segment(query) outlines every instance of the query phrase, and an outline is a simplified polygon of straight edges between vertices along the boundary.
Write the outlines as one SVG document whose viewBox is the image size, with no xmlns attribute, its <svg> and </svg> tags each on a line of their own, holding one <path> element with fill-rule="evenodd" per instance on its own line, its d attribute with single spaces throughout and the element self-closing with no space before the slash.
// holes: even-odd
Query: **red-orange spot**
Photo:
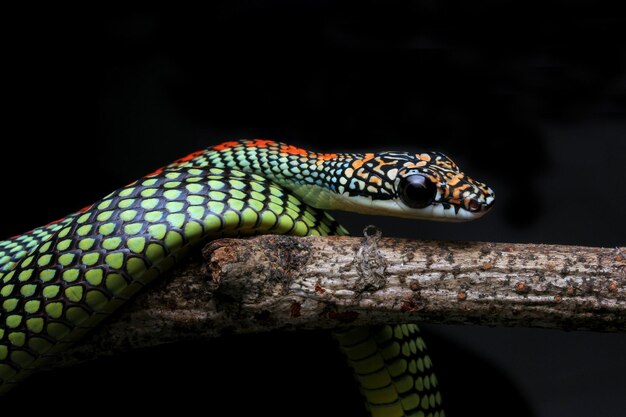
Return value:
<svg viewBox="0 0 626 417">
<path fill-rule="evenodd" d="M 195 158 L 203 154 L 204 152 L 204 150 L 200 150 L 191 153 L 184 157 L 180 158 L 175 162 L 179 163 L 186 162 Z"/>
<path fill-rule="evenodd" d="M 518 281 L 515 285 L 515 292 L 520 293 L 522 294 L 527 293 L 530 291 L 530 286 L 524 281 Z"/>
<path fill-rule="evenodd" d="M 158 169 L 146 175 L 146 177 L 152 177 L 157 175 L 163 172 L 163 168 L 158 168 Z"/>
<path fill-rule="evenodd" d="M 268 148 L 266 147 L 270 146 L 276 145 L 276 142 L 271 140 L 255 139 L 246 142 L 246 146 L 251 147 L 264 148 Z"/>
<path fill-rule="evenodd" d="M 309 154 L 306 150 L 292 146 L 293 145 L 282 145 L 280 149 L 280 151 L 291 155 L 297 155 L 306 156 Z"/>
<path fill-rule="evenodd" d="M 77 213 L 83 213 L 87 211 L 93 207 L 93 204 L 91 205 L 86 206 L 79 210 L 78 211 Z"/>
<path fill-rule="evenodd" d="M 212 148 L 215 150 L 222 151 L 236 146 L 239 145 L 239 142 L 235 141 L 229 141 L 221 144 L 217 145 Z"/>
<path fill-rule="evenodd" d="M 45 225 L 46 226 L 48 226 L 59 223 L 60 222 L 66 218 L 60 218 L 62 219 L 55 220 L 50 222 Z M 29 233 L 31 232 L 26 232 Z"/>
<path fill-rule="evenodd" d="M 338 154 L 334 153 L 326 153 L 324 154 L 317 154 L 316 157 L 321 160 L 325 161 L 337 158 L 338 156 Z"/>
</svg>

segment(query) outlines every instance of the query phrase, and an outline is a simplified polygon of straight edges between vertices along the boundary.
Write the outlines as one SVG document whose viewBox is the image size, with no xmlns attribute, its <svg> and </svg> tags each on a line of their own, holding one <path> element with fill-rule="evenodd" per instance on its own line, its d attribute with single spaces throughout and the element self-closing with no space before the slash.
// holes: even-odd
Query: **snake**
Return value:
<svg viewBox="0 0 626 417">
<path fill-rule="evenodd" d="M 439 221 L 465 221 L 479 218 L 493 206 L 495 194 L 488 186 L 469 177 L 448 157 L 438 152 L 317 153 L 277 141 L 262 139 L 243 139 L 224 142 L 187 155 L 113 192 L 94 203 L 57 221 L 0 242 L 0 394 L 7 394 L 17 384 L 52 360 L 165 272 L 181 261 L 195 247 L 214 238 L 266 234 L 283 234 L 297 236 L 349 235 L 347 231 L 326 210 L 342 210 L 360 213 Z M 417 324 L 399 324 L 339 329 L 334 335 L 353 370 L 369 412 L 374 417 L 425 416 L 445 417 L 438 381 Z"/>
</svg>

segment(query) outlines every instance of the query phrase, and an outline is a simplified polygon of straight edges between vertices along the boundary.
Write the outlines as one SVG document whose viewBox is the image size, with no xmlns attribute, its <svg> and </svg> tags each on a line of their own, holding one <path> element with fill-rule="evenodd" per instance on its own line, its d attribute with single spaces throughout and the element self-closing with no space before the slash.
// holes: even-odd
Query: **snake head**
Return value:
<svg viewBox="0 0 626 417">
<path fill-rule="evenodd" d="M 352 163 L 360 168 L 354 171 L 355 180 L 349 181 L 350 187 L 347 191 L 355 202 L 351 210 L 372 214 L 378 214 L 409 218 L 445 221 L 467 221 L 481 217 L 493 206 L 495 195 L 492 189 L 486 185 L 469 177 L 450 159 L 442 153 L 434 152 L 416 154 L 403 152 L 382 152 L 375 154 L 365 154 L 364 158 Z"/>
</svg>

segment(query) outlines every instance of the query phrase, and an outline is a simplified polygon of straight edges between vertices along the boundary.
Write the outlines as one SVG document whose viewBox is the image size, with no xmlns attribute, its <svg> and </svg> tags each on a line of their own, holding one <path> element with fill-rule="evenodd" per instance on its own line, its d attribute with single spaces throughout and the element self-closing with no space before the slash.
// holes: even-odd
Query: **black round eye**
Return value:
<svg viewBox="0 0 626 417">
<path fill-rule="evenodd" d="M 412 208 L 423 208 L 429 205 L 434 200 L 437 189 L 435 184 L 425 176 L 416 174 L 401 179 L 399 185 L 398 192 L 401 199 L 406 205 Z"/>
</svg>

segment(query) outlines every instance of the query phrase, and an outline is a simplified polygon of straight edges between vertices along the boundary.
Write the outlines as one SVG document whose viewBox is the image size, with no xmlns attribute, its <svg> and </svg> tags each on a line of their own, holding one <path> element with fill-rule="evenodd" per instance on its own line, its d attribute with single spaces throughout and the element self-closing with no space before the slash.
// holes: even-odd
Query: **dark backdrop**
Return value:
<svg viewBox="0 0 626 417">
<path fill-rule="evenodd" d="M 3 68 L 4 129 L 2 151 L 2 236 L 13 235 L 61 217 L 185 153 L 232 138 L 267 137 L 322 151 L 388 149 L 446 151 L 467 173 L 490 184 L 497 192 L 497 205 L 485 219 L 469 224 L 443 224 L 336 214 L 356 234 L 368 223 L 377 223 L 385 235 L 417 238 L 624 246 L 626 127 L 625 19 L 617 11 L 601 9 L 593 2 L 504 5 L 494 1 L 456 6 L 439 2 L 372 3 L 338 7 L 332 2 L 228 2 L 212 2 L 205 10 L 75 15 L 75 10 L 7 15 Z M 307 332 L 243 337 L 159 347 L 31 378 L 6 403 L 67 410 L 116 409 L 115 401 L 125 399 L 146 413 L 175 405 L 181 411 L 201 408 L 203 414 L 216 415 L 219 406 L 242 415 L 264 410 L 274 415 L 359 415 L 360 401 L 350 374 L 326 333 Z M 425 326 L 450 416 L 466 415 L 468 410 L 487 416 L 622 416 L 626 387 L 626 335 L 476 327 Z"/>
</svg>

